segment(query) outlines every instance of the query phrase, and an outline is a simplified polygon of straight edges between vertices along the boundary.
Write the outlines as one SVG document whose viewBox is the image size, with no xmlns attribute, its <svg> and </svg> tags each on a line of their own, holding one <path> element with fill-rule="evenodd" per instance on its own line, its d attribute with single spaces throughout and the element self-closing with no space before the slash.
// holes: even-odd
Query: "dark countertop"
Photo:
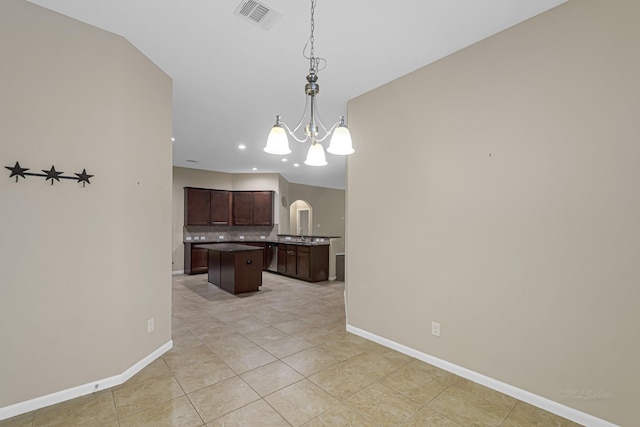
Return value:
<svg viewBox="0 0 640 427">
<path fill-rule="evenodd" d="M 214 243 L 210 244 L 197 244 L 196 247 L 223 252 L 245 251 L 256 250 L 262 250 L 262 248 L 254 246 L 232 243 Z"/>
<path fill-rule="evenodd" d="M 204 245 L 213 244 L 217 245 L 224 244 L 232 244 L 255 243 L 276 244 L 291 245 L 310 246 L 314 246 L 329 245 L 330 241 L 319 242 L 288 240 L 252 240 L 244 239 L 246 240 L 230 241 L 232 240 L 214 241 L 216 240 L 208 241 L 204 240 L 183 241 L 184 244 L 199 245 Z"/>
<path fill-rule="evenodd" d="M 276 236 L 281 237 L 290 237 L 299 239 L 303 237 L 306 239 L 313 239 L 322 238 L 327 239 L 336 238 L 340 238 L 343 236 L 333 236 L 313 235 L 306 235 L 302 236 L 298 234 L 299 235 L 285 234 L 279 234 Z"/>
<path fill-rule="evenodd" d="M 290 240 L 292 241 L 285 241 L 281 240 L 276 243 L 282 245 L 287 245 L 308 246 L 316 246 L 329 245 L 330 243 L 328 240 L 323 242 L 300 241 L 298 241 Z"/>
</svg>

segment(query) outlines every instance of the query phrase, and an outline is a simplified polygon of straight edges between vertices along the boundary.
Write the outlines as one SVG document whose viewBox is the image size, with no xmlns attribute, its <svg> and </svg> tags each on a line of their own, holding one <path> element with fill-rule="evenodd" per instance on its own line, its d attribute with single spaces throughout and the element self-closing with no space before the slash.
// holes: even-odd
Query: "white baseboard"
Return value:
<svg viewBox="0 0 640 427">
<path fill-rule="evenodd" d="M 170 340 L 159 348 L 132 366 L 121 374 L 98 380 L 92 382 L 56 392 L 1 408 L 0 409 L 0 420 L 6 419 L 32 411 L 48 406 L 106 389 L 119 385 L 125 382 L 141 370 L 173 347 L 173 342 Z"/>
<path fill-rule="evenodd" d="M 179 275 L 184 274 L 184 270 L 180 270 L 176 271 L 172 271 L 172 275 Z"/>
<path fill-rule="evenodd" d="M 510 385 L 430 355 L 369 332 L 347 324 L 347 331 L 359 336 L 430 364 L 479 384 L 500 392 L 562 417 L 588 427 L 619 427 L 619 426 L 556 402 Z"/>
</svg>

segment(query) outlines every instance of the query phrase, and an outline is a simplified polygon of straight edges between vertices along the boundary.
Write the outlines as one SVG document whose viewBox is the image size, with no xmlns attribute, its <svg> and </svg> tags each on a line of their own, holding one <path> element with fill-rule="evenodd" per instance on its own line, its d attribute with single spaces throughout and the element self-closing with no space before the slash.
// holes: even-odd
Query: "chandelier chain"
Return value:
<svg viewBox="0 0 640 427">
<path fill-rule="evenodd" d="M 322 58 L 316 58 L 315 55 L 314 43 L 315 39 L 314 37 L 315 25 L 315 9 L 317 0 L 311 0 L 310 25 L 310 36 L 308 42 L 310 46 L 310 53 L 309 57 L 310 65 L 310 72 L 317 74 L 319 70 L 321 62 L 327 62 Z"/>
</svg>

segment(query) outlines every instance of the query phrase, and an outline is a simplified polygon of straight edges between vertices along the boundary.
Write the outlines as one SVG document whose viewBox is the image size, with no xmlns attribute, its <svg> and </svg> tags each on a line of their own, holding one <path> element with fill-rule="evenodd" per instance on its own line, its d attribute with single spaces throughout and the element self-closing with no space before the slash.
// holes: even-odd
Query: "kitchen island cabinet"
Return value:
<svg viewBox="0 0 640 427">
<path fill-rule="evenodd" d="M 208 281 L 213 284 L 230 293 L 235 294 L 258 291 L 262 283 L 263 253 L 264 249 L 255 246 L 240 244 L 221 244 L 209 244 L 197 245 L 195 249 L 206 249 L 208 252 Z"/>
</svg>

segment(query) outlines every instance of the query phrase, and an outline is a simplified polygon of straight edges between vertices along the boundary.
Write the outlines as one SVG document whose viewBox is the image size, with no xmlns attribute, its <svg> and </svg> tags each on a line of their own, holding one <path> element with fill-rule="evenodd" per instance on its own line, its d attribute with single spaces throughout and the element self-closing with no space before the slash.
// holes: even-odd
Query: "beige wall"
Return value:
<svg viewBox="0 0 640 427">
<path fill-rule="evenodd" d="M 640 295 L 638 257 L 640 250 L 640 152 L 638 120 L 640 113 L 639 3 L 633 0 L 574 0 L 349 102 L 349 121 L 354 140 L 364 141 L 348 162 L 348 227 L 347 276 L 348 320 L 353 326 L 586 413 L 625 426 L 636 425 L 640 351 Z M 380 245 L 371 245 L 371 230 L 387 229 Z M 430 335 L 431 321 L 441 322 L 441 338 Z M 584 392 L 583 397 L 567 398 L 567 391 Z"/>
<path fill-rule="evenodd" d="M 0 248 L 0 341 L 2 345 L 0 371 L 0 408 L 121 374 L 171 340 L 170 224 L 171 204 L 171 80 L 124 39 L 19 0 L 0 1 L 0 76 L 3 88 L 0 115 L 2 167 L 18 162 L 33 173 L 54 166 L 66 176 L 86 170 L 94 176 L 86 187 L 65 178 L 51 186 L 44 178 L 29 176 L 16 182 L 6 169 L 0 183 L 0 201 L 2 214 Z M 147 319 L 155 318 L 155 332 L 147 334 Z"/>
</svg>

